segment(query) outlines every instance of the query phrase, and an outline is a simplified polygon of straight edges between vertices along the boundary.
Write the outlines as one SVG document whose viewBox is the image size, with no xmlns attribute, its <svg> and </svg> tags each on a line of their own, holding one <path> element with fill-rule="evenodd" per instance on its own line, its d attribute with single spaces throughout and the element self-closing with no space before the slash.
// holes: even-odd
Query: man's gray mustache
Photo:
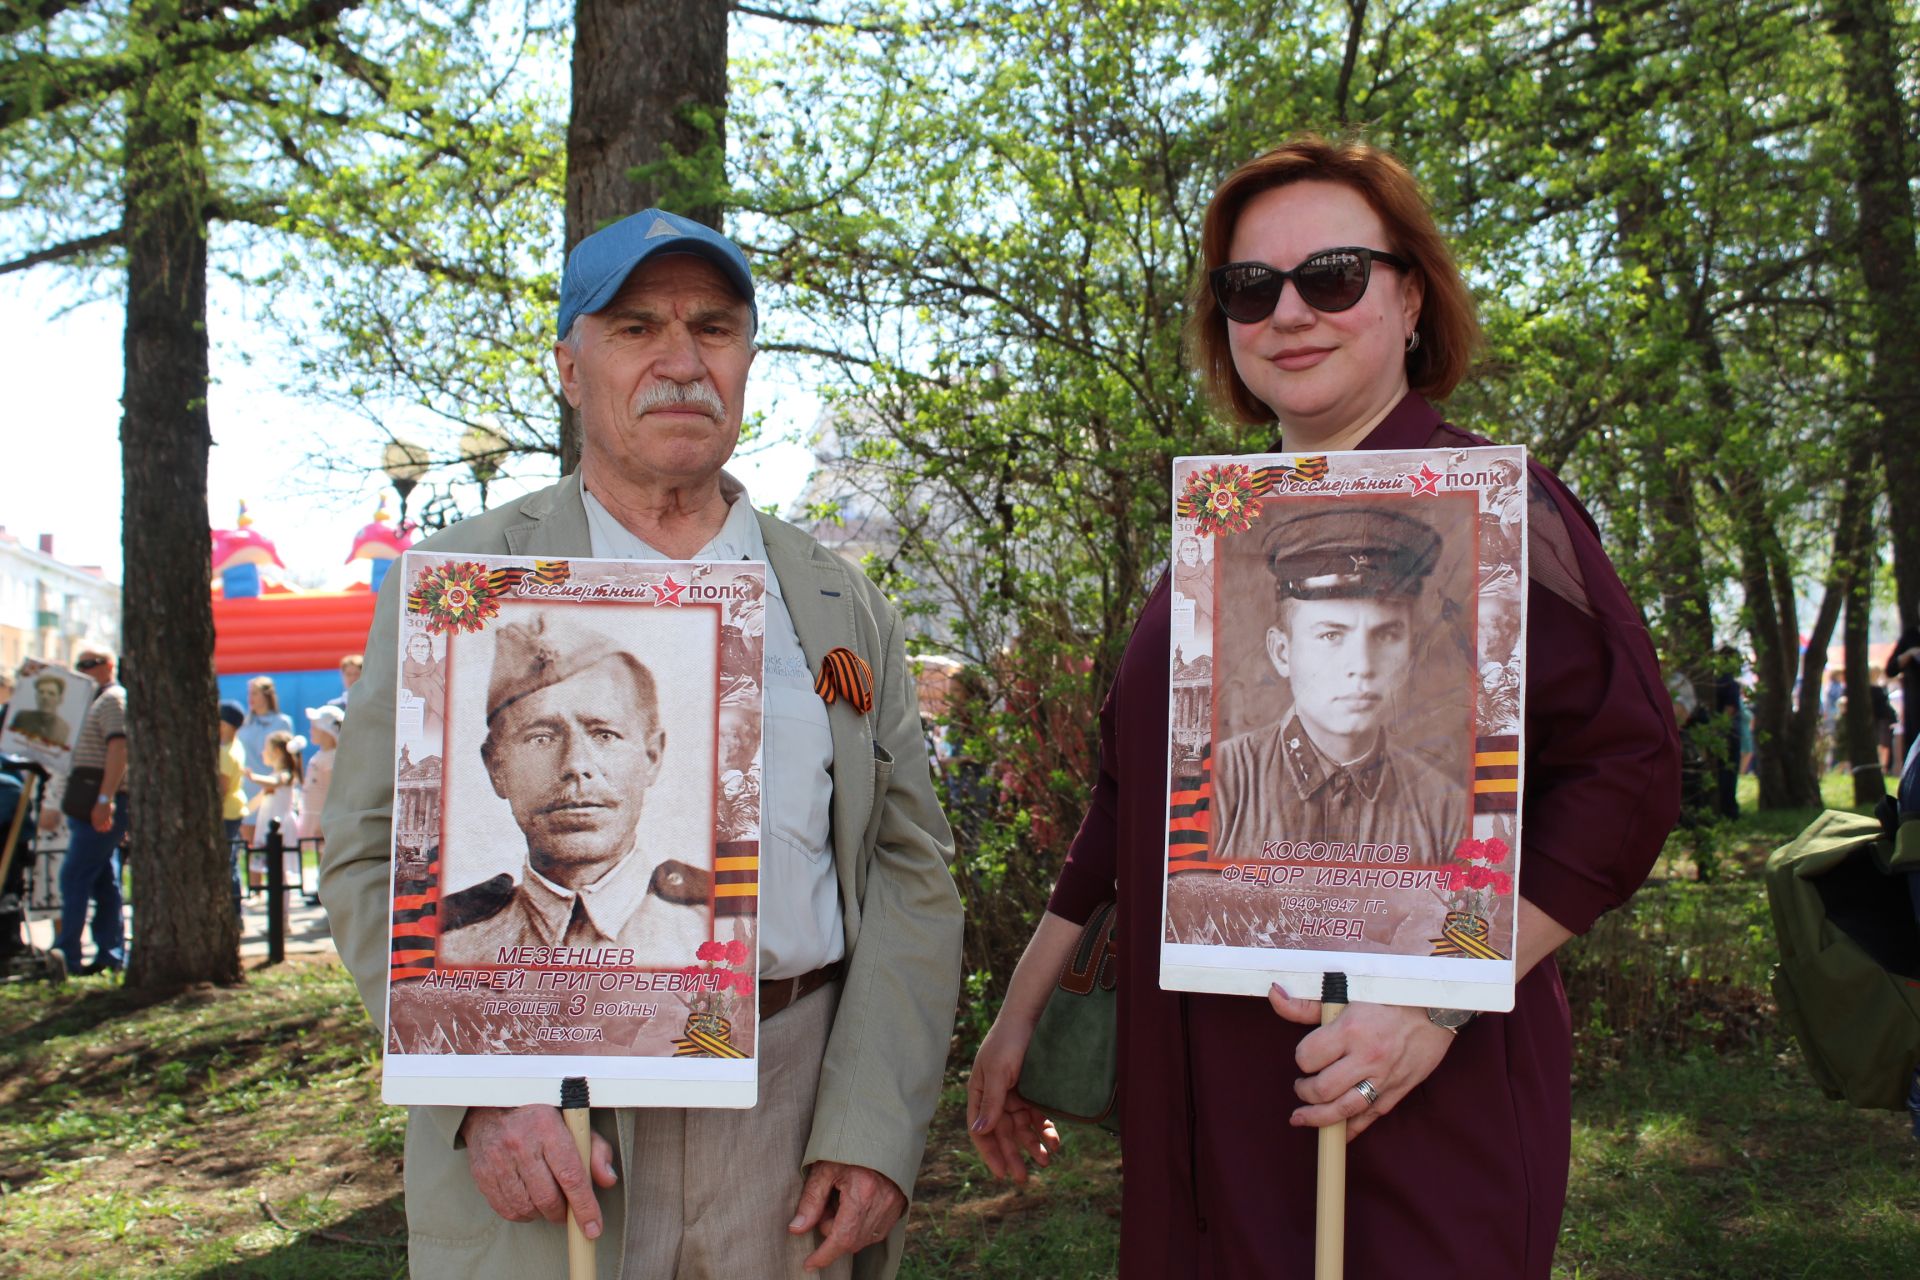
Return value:
<svg viewBox="0 0 1920 1280">
<path fill-rule="evenodd" d="M 665 407 L 696 408 L 716 419 L 724 417 L 726 410 L 723 402 L 711 385 L 703 381 L 684 383 L 665 381 L 649 385 L 638 394 L 632 404 L 632 411 L 636 417 Z"/>
</svg>

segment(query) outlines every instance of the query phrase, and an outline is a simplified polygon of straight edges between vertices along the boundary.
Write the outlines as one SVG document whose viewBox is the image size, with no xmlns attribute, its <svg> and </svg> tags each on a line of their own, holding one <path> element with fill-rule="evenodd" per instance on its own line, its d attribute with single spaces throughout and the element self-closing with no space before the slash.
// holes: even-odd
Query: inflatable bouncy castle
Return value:
<svg viewBox="0 0 1920 1280">
<path fill-rule="evenodd" d="M 214 659 L 220 697 L 247 705 L 247 682 L 262 674 L 273 678 L 281 709 L 293 719 L 297 733 L 310 736 L 303 709 L 321 706 L 341 694 L 340 661 L 363 650 L 373 614 L 377 584 L 385 569 L 411 544 L 411 524 L 393 528 L 384 506 L 356 537 L 346 560 L 372 560 L 376 587 L 358 583 L 338 591 L 305 591 L 282 582 L 269 570 L 284 567 L 271 540 L 255 530 L 243 504 L 235 529 L 213 531 L 212 604 L 215 633 Z"/>
</svg>

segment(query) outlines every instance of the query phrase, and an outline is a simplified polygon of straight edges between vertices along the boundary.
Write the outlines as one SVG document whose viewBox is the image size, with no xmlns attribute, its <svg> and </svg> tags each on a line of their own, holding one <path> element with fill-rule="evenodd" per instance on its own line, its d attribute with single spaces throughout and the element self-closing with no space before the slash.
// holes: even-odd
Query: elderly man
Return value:
<svg viewBox="0 0 1920 1280">
<path fill-rule="evenodd" d="M 69 822 L 69 845 L 58 875 L 63 907 L 55 947 L 62 952 L 70 971 L 88 974 L 124 968 L 125 946 L 119 848 L 126 836 L 128 819 L 126 689 L 115 680 L 115 655 L 92 647 L 79 654 L 74 667 L 97 682 L 98 689 L 80 728 L 62 798 L 62 809 Z M 81 966 L 81 936 L 92 903 L 91 935 L 95 946 L 95 959 Z"/>
<path fill-rule="evenodd" d="M 486 736 L 479 748 L 495 793 L 507 801 L 526 842 L 526 870 L 518 884 L 506 873 L 448 897 L 445 917 L 464 921 L 441 938 L 437 959 L 456 966 L 499 964 L 499 951 L 525 945 L 596 947 L 611 945 L 635 950 L 638 965 L 680 963 L 708 938 L 709 869 L 651 852 L 639 831 L 645 795 L 657 779 L 666 745 L 651 670 L 603 634 L 576 626 L 548 626 L 545 618 L 500 628 L 488 687 Z"/>
<path fill-rule="evenodd" d="M 654 1109 L 597 1113 L 591 1170 L 582 1169 L 556 1108 L 418 1108 L 408 1129 L 406 1175 L 413 1275 L 511 1278 L 559 1274 L 566 1253 L 561 1223 L 569 1207 L 597 1238 L 601 1280 L 686 1276 L 891 1275 L 899 1266 L 905 1209 L 936 1100 L 959 986 L 960 909 L 947 868 L 952 838 L 933 794 L 898 615 L 865 577 L 795 528 L 756 512 L 724 466 L 737 442 L 757 320 L 749 266 L 730 240 L 674 214 L 648 210 L 601 230 L 575 247 L 563 277 L 554 357 L 563 391 L 581 415 L 581 469 L 548 488 L 435 535 L 422 549 L 527 555 L 767 561 L 770 568 L 766 630 L 765 830 L 760 893 L 761 1028 L 758 1105 L 747 1111 Z M 341 951 L 376 1015 L 385 1005 L 397 613 L 405 586 L 390 580 L 383 589 L 330 794 L 321 889 Z M 871 698 L 817 696 L 812 675 L 845 649 L 873 672 Z"/>
</svg>

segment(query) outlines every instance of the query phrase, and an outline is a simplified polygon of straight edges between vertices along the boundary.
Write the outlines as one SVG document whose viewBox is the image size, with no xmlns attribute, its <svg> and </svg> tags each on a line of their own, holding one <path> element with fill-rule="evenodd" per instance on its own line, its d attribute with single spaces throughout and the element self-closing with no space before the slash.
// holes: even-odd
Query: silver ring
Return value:
<svg viewBox="0 0 1920 1280">
<path fill-rule="evenodd" d="M 1355 1085 L 1354 1089 L 1362 1095 L 1369 1107 L 1377 1103 L 1379 1095 L 1376 1085 L 1371 1079 L 1363 1079 Z"/>
</svg>

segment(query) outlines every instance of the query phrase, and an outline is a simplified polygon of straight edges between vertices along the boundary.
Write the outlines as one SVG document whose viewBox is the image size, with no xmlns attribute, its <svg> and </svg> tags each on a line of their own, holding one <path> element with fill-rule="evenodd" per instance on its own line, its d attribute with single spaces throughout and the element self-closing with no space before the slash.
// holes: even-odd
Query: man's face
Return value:
<svg viewBox="0 0 1920 1280">
<path fill-rule="evenodd" d="M 340 668 L 343 687 L 349 689 L 356 683 L 361 674 L 362 668 L 358 665 L 352 665 L 343 663 Z"/>
<path fill-rule="evenodd" d="M 641 706 L 631 670 L 624 662 L 610 659 L 518 700 L 501 711 L 492 730 L 487 767 L 496 794 L 507 800 L 526 838 L 533 868 L 562 884 L 581 888 L 630 849 L 646 792 L 657 777 L 666 738 L 651 710 Z"/>
<path fill-rule="evenodd" d="M 555 356 L 563 391 L 582 419 L 583 463 L 590 484 L 596 470 L 650 483 L 697 481 L 715 474 L 730 456 L 740 434 L 746 379 L 754 357 L 750 309 L 713 264 L 688 254 L 669 254 L 642 263 L 603 310 L 579 318 L 577 349 L 564 341 L 555 345 Z"/>
<path fill-rule="evenodd" d="M 1486 652 L 1489 657 L 1504 662 L 1514 654 L 1519 637 L 1520 621 L 1518 601 L 1504 597 L 1496 597 L 1491 602 L 1486 621 Z"/>
<path fill-rule="evenodd" d="M 1356 759 L 1368 750 L 1396 692 L 1410 671 L 1411 603 L 1403 599 L 1340 599 L 1290 602 L 1283 625 L 1268 629 L 1268 654 L 1278 673 L 1290 682 L 1298 715 L 1317 744 L 1343 762 Z"/>
<path fill-rule="evenodd" d="M 751 716 L 747 713 L 732 707 L 723 707 L 719 716 L 719 753 L 723 769 L 743 771 L 750 767 L 759 745 L 759 734 Z"/>
<path fill-rule="evenodd" d="M 64 694 L 64 683 L 56 679 L 44 679 L 35 683 L 35 694 L 39 710 L 45 713 L 54 713 L 58 708 Z"/>
</svg>

